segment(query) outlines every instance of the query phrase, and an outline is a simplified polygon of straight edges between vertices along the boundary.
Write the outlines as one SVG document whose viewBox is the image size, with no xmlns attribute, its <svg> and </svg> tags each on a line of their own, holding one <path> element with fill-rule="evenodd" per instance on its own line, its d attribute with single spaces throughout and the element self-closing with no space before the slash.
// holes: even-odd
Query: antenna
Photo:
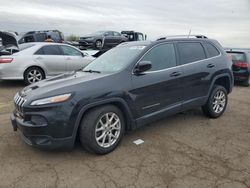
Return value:
<svg viewBox="0 0 250 188">
<path fill-rule="evenodd" d="M 190 37 L 191 33 L 191 29 L 189 30 L 188 39 Z"/>
</svg>

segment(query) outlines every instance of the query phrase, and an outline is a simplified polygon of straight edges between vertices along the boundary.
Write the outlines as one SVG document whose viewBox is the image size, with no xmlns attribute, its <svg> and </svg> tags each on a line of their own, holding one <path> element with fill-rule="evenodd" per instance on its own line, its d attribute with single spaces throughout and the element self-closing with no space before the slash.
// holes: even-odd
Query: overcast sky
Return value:
<svg viewBox="0 0 250 188">
<path fill-rule="evenodd" d="M 23 32 L 32 30 L 55 29 L 61 30 L 66 35 L 73 34 L 82 35 L 101 30 L 114 30 L 118 31 L 125 30 L 133 30 L 140 31 L 147 34 L 149 39 L 154 39 L 159 36 L 185 34 L 187 34 L 191 28 L 193 34 L 203 34 L 216 39 L 224 46 L 231 47 L 250 47 L 250 0 L 156 0 L 88 0 L 49 0 L 0 0 L 0 30 L 13 30 L 19 32 Z"/>
</svg>

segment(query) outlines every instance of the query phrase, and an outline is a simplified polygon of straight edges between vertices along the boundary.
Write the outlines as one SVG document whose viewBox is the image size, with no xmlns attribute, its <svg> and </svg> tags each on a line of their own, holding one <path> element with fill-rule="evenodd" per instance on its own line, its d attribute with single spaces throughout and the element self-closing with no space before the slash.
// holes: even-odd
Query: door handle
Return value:
<svg viewBox="0 0 250 188">
<path fill-rule="evenodd" d="M 174 72 L 169 75 L 172 77 L 176 77 L 181 75 L 181 73 L 179 72 Z"/>
<path fill-rule="evenodd" d="M 216 65 L 212 64 L 209 64 L 208 63 L 207 68 L 212 68 Z"/>
<path fill-rule="evenodd" d="M 66 60 L 73 60 L 69 57 L 67 57 Z"/>
</svg>

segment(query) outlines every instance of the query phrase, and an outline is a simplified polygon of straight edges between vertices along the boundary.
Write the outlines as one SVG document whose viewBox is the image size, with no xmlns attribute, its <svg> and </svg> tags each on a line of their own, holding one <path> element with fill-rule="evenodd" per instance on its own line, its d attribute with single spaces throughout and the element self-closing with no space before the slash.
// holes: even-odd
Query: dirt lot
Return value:
<svg viewBox="0 0 250 188">
<path fill-rule="evenodd" d="M 199 109 L 193 110 L 167 118 L 127 134 L 124 138 L 120 146 L 113 153 L 103 156 L 98 156 L 87 153 L 77 144 L 73 151 L 69 152 L 56 151 L 52 152 L 38 150 L 24 144 L 17 132 L 13 132 L 9 120 L 10 112 L 13 110 L 12 99 L 16 91 L 22 88 L 24 84 L 17 82 L 0 82 L 0 187 L 75 187 L 73 188 L 82 187 L 86 188 L 97 187 L 105 187 L 109 188 L 118 187 L 156 187 L 207 188 L 211 187 L 226 188 L 239 188 L 250 187 L 250 88 L 236 86 L 229 98 L 229 104 L 226 112 L 223 117 L 215 120 L 204 117 Z M 132 141 L 139 138 L 143 139 L 145 143 L 138 146 L 134 145 Z"/>
</svg>

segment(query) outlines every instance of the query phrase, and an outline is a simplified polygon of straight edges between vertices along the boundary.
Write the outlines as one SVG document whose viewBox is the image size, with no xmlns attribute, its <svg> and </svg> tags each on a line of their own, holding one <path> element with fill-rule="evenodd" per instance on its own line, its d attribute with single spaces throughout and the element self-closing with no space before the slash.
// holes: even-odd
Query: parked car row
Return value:
<svg viewBox="0 0 250 188">
<path fill-rule="evenodd" d="M 38 54 L 30 54 L 30 57 L 27 56 L 23 57 L 25 53 L 36 53 L 31 51 L 37 47 L 38 43 L 30 45 L 26 43 L 32 43 L 35 41 L 43 42 L 49 35 L 54 42 L 63 42 L 63 36 L 61 32 L 57 30 L 47 30 L 45 31 L 34 31 L 28 32 L 18 40 L 15 32 L 0 32 L 1 45 L 0 48 L 0 56 L 2 56 L 0 60 L 0 79 L 4 80 L 7 79 L 24 79 L 25 83 L 29 84 L 43 79 L 52 76 L 78 68 L 85 65 L 95 58 L 96 58 L 115 46 L 121 43 L 129 41 L 142 41 L 146 39 L 146 36 L 139 32 L 129 31 L 122 31 L 121 33 L 113 31 L 100 31 L 80 38 L 79 44 L 80 48 L 87 48 L 98 49 L 101 51 L 97 51 L 90 56 L 88 53 L 84 52 L 83 53 L 76 49 L 76 44 L 68 43 L 67 42 L 58 47 L 60 50 L 55 51 L 51 46 L 51 52 L 46 51 L 47 54 L 42 54 L 48 58 L 50 63 L 57 63 L 57 70 L 50 70 L 51 66 L 47 67 L 42 65 L 44 62 L 33 58 Z M 233 70 L 235 81 L 240 81 L 243 85 L 248 86 L 250 85 L 250 49 L 225 49 L 233 62 L 232 68 Z M 28 80 L 26 72 L 32 66 L 36 66 L 36 73 L 40 76 L 33 79 L 29 78 L 30 82 Z M 20 56 L 25 63 L 19 64 L 24 70 L 17 69 L 19 70 L 12 74 L 13 68 L 14 67 Z M 64 69 L 60 66 L 66 62 L 57 62 L 62 60 L 62 56 L 73 56 L 67 59 L 67 63 L 75 61 L 69 66 L 64 65 Z M 65 46 L 71 50 L 72 55 L 64 54 L 61 46 Z M 206 36 L 200 35 L 196 35 L 195 38 L 207 38 Z M 167 39 L 166 37 L 162 37 L 157 40 Z M 26 50 L 20 54 L 15 52 Z M 32 48 L 27 51 L 26 48 Z M 12 64 L 5 65 L 7 64 L 12 62 Z M 45 44 L 49 46 L 51 44 Z"/>
<path fill-rule="evenodd" d="M 131 31 L 122 31 L 121 33 L 114 31 L 99 31 L 94 33 L 80 37 L 79 44 L 80 49 L 84 49 L 88 48 L 95 49 L 109 49 L 116 46 L 121 43 L 129 41 L 141 41 L 146 40 L 146 38 L 142 33 Z"/>
<path fill-rule="evenodd" d="M 33 43 L 28 43 L 22 44 L 18 46 L 19 50 L 18 52 L 9 55 L 5 54 L 0 57 L 0 80 L 23 80 L 27 85 L 33 83 L 37 82 L 49 77 L 76 70 L 82 68 L 92 61 L 94 57 L 85 54 L 78 49 L 72 46 L 66 44 L 58 43 L 52 43 L 40 42 Z"/>
</svg>

